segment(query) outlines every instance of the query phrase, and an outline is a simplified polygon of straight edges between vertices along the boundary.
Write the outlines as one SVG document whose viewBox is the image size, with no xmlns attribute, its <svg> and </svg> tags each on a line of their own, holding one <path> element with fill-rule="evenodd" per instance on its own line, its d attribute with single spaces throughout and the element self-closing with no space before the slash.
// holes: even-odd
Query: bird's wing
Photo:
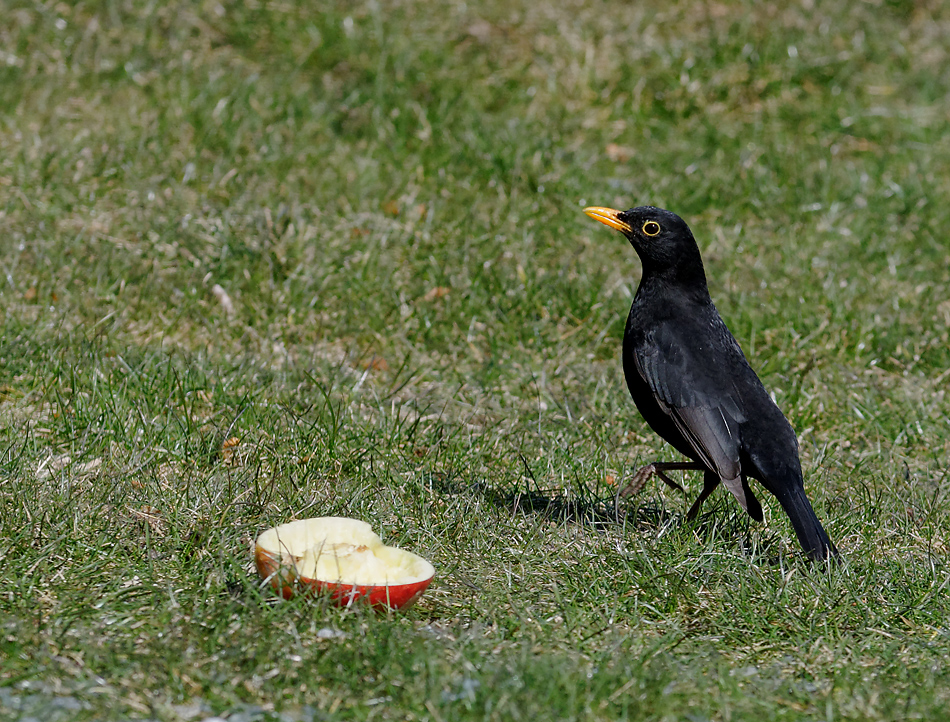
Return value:
<svg viewBox="0 0 950 722">
<path fill-rule="evenodd" d="M 736 479 L 740 472 L 738 441 L 734 424 L 723 413 L 721 408 L 712 406 L 684 406 L 682 407 L 667 407 L 676 425 L 709 468 L 715 471 L 723 481 Z"/>
<path fill-rule="evenodd" d="M 664 324 L 647 334 L 643 343 L 636 345 L 635 358 L 637 371 L 648 385 L 661 408 L 669 414 L 675 425 L 705 465 L 717 474 L 747 512 L 753 515 L 759 505 L 741 479 L 739 424 L 745 419 L 734 375 L 748 367 L 735 341 L 724 327 L 715 329 L 718 333 L 697 333 L 695 329 L 677 328 Z"/>
</svg>

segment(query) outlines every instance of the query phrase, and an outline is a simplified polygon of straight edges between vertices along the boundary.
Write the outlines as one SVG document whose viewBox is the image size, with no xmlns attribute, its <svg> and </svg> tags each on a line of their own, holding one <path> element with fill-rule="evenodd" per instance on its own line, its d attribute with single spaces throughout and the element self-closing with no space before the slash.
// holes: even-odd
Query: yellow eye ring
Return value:
<svg viewBox="0 0 950 722">
<path fill-rule="evenodd" d="M 653 237 L 657 236 L 661 231 L 661 227 L 657 222 L 653 221 L 646 221 L 642 227 L 642 231 L 646 236 Z"/>
</svg>

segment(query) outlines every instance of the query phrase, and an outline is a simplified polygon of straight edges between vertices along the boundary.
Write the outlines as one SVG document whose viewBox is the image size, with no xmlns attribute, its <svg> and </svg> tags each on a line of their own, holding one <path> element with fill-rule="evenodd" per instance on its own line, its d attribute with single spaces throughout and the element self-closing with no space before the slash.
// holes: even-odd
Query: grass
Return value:
<svg viewBox="0 0 950 722">
<path fill-rule="evenodd" d="M 0 3 L 0 495 L 0 716 L 51 719 L 413 719 L 850 720 L 945 719 L 950 708 L 948 518 L 950 318 L 948 16 L 940 3 L 541 3 L 116 3 L 29 3 Z M 615 484 L 642 462 L 676 455 L 643 425 L 624 389 L 618 348 L 639 268 L 630 246 L 579 212 L 588 203 L 624 208 L 649 202 L 681 213 L 698 235 L 716 304 L 798 432 L 809 494 L 846 559 L 839 569 L 818 569 L 802 560 L 781 509 L 768 498 L 765 525 L 752 524 L 719 492 L 696 527 L 683 525 L 686 502 L 659 484 L 615 511 Z M 387 541 L 423 553 L 439 570 L 430 592 L 406 615 L 334 609 L 323 600 L 276 601 L 252 571 L 251 542 L 262 529 L 292 519 L 333 513 L 369 520 Z"/>
</svg>

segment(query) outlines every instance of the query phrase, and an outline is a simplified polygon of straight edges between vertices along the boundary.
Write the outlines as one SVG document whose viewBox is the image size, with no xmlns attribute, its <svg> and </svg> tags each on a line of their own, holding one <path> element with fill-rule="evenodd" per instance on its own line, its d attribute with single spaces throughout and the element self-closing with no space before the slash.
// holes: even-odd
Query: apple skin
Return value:
<svg viewBox="0 0 950 722">
<path fill-rule="evenodd" d="M 422 595 L 432 581 L 432 576 L 424 580 L 406 584 L 386 585 L 354 585 L 320 581 L 299 576 L 292 564 L 281 564 L 280 557 L 255 544 L 255 561 L 258 572 L 262 579 L 270 579 L 271 586 L 286 599 L 291 599 L 296 591 L 307 594 L 328 594 L 338 606 L 350 607 L 357 599 L 362 600 L 374 607 L 405 610 L 412 606 Z"/>
</svg>

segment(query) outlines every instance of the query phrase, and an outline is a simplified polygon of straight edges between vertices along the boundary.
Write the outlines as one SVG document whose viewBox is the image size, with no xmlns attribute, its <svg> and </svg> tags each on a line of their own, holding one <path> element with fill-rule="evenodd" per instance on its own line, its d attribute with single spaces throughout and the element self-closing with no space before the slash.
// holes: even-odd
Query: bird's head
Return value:
<svg viewBox="0 0 950 722">
<path fill-rule="evenodd" d="M 680 217 L 670 211 L 650 206 L 642 206 L 623 211 L 602 207 L 588 207 L 583 210 L 589 216 L 623 233 L 637 252 L 644 267 L 644 274 L 677 277 L 694 284 L 697 275 L 702 278 L 702 284 L 705 288 L 705 276 L 699 250 L 690 228 Z"/>
</svg>

